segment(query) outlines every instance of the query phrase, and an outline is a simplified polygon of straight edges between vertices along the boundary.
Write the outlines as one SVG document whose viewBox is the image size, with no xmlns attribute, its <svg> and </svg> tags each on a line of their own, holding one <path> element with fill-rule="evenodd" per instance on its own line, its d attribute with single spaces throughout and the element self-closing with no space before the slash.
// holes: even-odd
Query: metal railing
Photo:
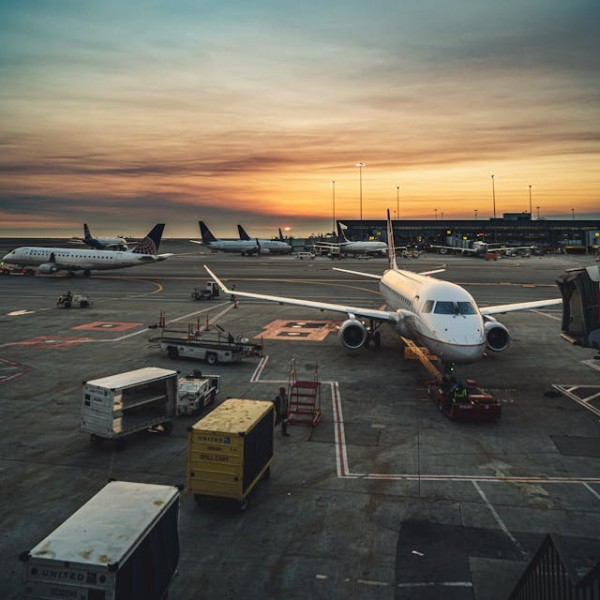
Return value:
<svg viewBox="0 0 600 600">
<path fill-rule="evenodd" d="M 600 562 L 587 573 L 583 578 L 579 578 L 570 566 L 567 555 L 558 538 L 549 534 L 545 539 L 517 583 L 508 600 L 600 600 Z"/>
</svg>

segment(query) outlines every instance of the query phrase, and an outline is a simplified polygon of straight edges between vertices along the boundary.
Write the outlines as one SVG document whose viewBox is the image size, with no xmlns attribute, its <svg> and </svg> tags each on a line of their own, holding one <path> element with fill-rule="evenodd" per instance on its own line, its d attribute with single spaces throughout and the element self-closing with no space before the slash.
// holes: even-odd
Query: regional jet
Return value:
<svg viewBox="0 0 600 600">
<path fill-rule="evenodd" d="M 319 242 L 314 246 L 321 250 L 329 251 L 336 254 L 349 255 L 387 254 L 388 250 L 388 246 L 385 242 L 377 241 L 349 241 L 339 222 L 337 223 L 338 239 L 338 243 L 326 242 Z"/>
<path fill-rule="evenodd" d="M 281 230 L 279 230 L 280 240 L 262 239 L 255 238 L 259 254 L 289 254 L 292 250 L 292 246 L 281 239 Z M 238 229 L 240 240 L 248 241 L 252 240 L 243 227 L 238 224 Z"/>
<path fill-rule="evenodd" d="M 36 266 L 40 274 L 52 274 L 62 270 L 67 271 L 71 276 L 77 271 L 83 271 L 85 276 L 89 276 L 92 270 L 103 270 L 123 268 L 158 262 L 166 259 L 173 254 L 157 254 L 165 224 L 157 224 L 137 247 L 130 251 L 55 248 L 43 247 L 20 247 L 7 254 L 2 260 L 7 263 L 23 266 Z"/>
<path fill-rule="evenodd" d="M 431 245 L 430 248 L 441 250 L 441 253 L 454 252 L 464 255 L 481 256 L 485 257 L 486 254 L 499 252 L 498 253 L 521 250 L 526 251 L 530 251 L 535 247 L 531 246 L 503 246 L 499 244 L 491 244 L 481 241 L 473 241 L 470 247 L 451 246 L 435 245 Z"/>
<path fill-rule="evenodd" d="M 239 253 L 243 255 L 261 254 L 259 245 L 256 240 L 223 240 L 215 237 L 203 221 L 199 221 L 199 225 L 201 234 L 202 241 L 193 240 L 189 240 L 190 242 L 204 245 L 212 251 L 217 251 L 229 253 Z"/>
<path fill-rule="evenodd" d="M 491 315 L 500 313 L 559 305 L 563 299 L 543 300 L 479 308 L 471 295 L 462 286 L 429 276 L 444 269 L 418 273 L 399 269 L 396 262 L 392 224 L 388 210 L 387 219 L 388 253 L 389 267 L 381 276 L 338 268 L 334 270 L 379 280 L 380 292 L 387 305 L 387 310 L 375 309 L 231 290 L 205 265 L 206 270 L 226 294 L 341 313 L 346 314 L 346 319 L 339 328 L 339 337 L 342 345 L 352 351 L 366 346 L 372 338 L 376 346 L 379 342 L 378 326 L 384 322 L 389 323 L 397 333 L 414 341 L 436 355 L 445 363 L 470 363 L 482 358 L 486 348 L 497 353 L 508 349 L 510 338 L 509 330 Z"/>
</svg>

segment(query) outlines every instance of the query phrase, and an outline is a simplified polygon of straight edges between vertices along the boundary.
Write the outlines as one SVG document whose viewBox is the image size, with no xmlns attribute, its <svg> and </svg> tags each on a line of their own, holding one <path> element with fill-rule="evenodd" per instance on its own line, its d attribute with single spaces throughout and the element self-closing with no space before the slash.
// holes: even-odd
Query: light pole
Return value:
<svg viewBox="0 0 600 600">
<path fill-rule="evenodd" d="M 492 183 L 493 201 L 493 214 L 494 220 L 496 217 L 496 208 L 495 189 L 495 181 L 493 173 L 491 176 Z"/>
<path fill-rule="evenodd" d="M 359 167 L 359 181 L 360 189 L 359 187 L 360 195 L 360 211 L 361 231 L 361 237 L 362 235 L 362 222 L 363 218 L 362 201 L 362 168 L 367 165 L 363 162 L 361 161 L 355 164 L 355 166 Z"/>
<path fill-rule="evenodd" d="M 438 209 L 436 208 L 434 209 L 435 215 L 435 219 L 437 222 L 437 215 Z"/>
<path fill-rule="evenodd" d="M 537 211 L 537 220 L 539 220 L 540 216 L 539 217 L 539 212 L 540 206 L 538 206 L 536 207 Z"/>
<path fill-rule="evenodd" d="M 396 202 L 397 206 L 396 213 L 399 219 L 399 186 L 396 187 L 397 195 Z"/>
<path fill-rule="evenodd" d="M 336 180 L 332 181 L 332 231 L 335 236 L 336 231 L 335 220 L 335 181 Z"/>
<path fill-rule="evenodd" d="M 475 219 L 477 222 L 478 218 L 478 210 L 476 209 L 474 211 L 475 215 Z"/>
<path fill-rule="evenodd" d="M 533 185 L 529 184 L 529 204 L 530 220 L 532 216 L 532 186 Z"/>
<path fill-rule="evenodd" d="M 574 223 L 574 208 L 571 208 L 572 216 L 572 220 Z"/>
</svg>

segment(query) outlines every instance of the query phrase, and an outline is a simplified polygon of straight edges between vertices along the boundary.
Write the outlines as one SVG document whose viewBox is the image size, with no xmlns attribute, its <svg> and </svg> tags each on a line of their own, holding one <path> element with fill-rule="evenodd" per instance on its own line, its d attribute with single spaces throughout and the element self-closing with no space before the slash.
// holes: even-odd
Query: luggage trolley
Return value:
<svg viewBox="0 0 600 600">
<path fill-rule="evenodd" d="M 321 410 L 321 390 L 320 383 L 318 379 L 318 365 L 315 365 L 312 380 L 297 380 L 296 360 L 292 358 L 288 387 L 288 405 L 287 418 L 289 423 L 304 422 L 309 423 L 313 428 L 317 425 L 321 419 L 322 415 Z"/>
</svg>

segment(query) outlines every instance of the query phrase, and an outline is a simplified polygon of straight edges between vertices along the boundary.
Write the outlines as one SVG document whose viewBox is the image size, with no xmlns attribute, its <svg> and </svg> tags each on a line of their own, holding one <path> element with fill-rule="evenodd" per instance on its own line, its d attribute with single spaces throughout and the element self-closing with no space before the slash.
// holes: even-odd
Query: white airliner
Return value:
<svg viewBox="0 0 600 600">
<path fill-rule="evenodd" d="M 444 270 L 443 269 L 420 273 L 398 269 L 396 261 L 392 225 L 388 210 L 387 221 L 389 267 L 382 276 L 340 269 L 335 270 L 379 280 L 379 288 L 389 310 L 382 310 L 230 290 L 219 279 L 205 264 L 205 268 L 226 294 L 343 313 L 348 316 L 339 328 L 339 337 L 344 347 L 354 350 L 366 346 L 371 338 L 379 344 L 378 326 L 383 322 L 389 323 L 397 333 L 413 340 L 421 346 L 425 347 L 445 363 L 470 363 L 482 358 L 486 348 L 495 352 L 501 352 L 509 346 L 510 336 L 506 327 L 494 319 L 493 314 L 552 306 L 562 303 L 561 298 L 479 308 L 471 295 L 459 285 L 427 276 Z"/>
<path fill-rule="evenodd" d="M 459 253 L 463 255 L 467 255 L 484 256 L 488 253 L 502 252 L 522 250 L 532 250 L 534 246 L 513 246 L 509 247 L 496 244 L 491 244 L 480 241 L 474 241 L 470 247 L 463 248 L 454 246 L 432 245 L 429 247 L 436 249 Z M 496 245 L 499 247 L 492 247 Z"/>
<path fill-rule="evenodd" d="M 257 245 L 258 251 L 261 254 L 289 254 L 292 250 L 291 245 L 282 240 L 262 239 L 254 238 Z M 238 229 L 240 240 L 247 241 L 251 241 L 254 239 L 250 237 L 242 226 L 238 224 Z M 281 229 L 280 231 L 280 238 L 281 236 Z"/>
<path fill-rule="evenodd" d="M 351 241 L 347 239 L 345 232 L 341 227 L 340 222 L 337 223 L 338 237 L 338 243 L 326 242 L 319 242 L 314 246 L 320 249 L 342 254 L 362 255 L 369 254 L 380 254 L 385 255 L 388 251 L 388 246 L 385 242 L 377 241 Z"/>
<path fill-rule="evenodd" d="M 189 240 L 191 243 L 202 244 L 211 250 L 229 253 L 238 253 L 242 255 L 246 255 L 261 254 L 260 247 L 256 240 L 223 240 L 215 237 L 203 221 L 199 221 L 199 225 L 201 234 L 202 241 L 193 240 Z"/>
<path fill-rule="evenodd" d="M 3 258 L 4 262 L 17 265 L 37 267 L 39 273 L 50 274 L 63 270 L 71 275 L 78 271 L 83 271 L 85 276 L 89 276 L 92 270 L 103 270 L 123 268 L 158 262 L 172 256 L 172 254 L 157 254 L 165 224 L 157 224 L 137 247 L 130 251 L 124 251 L 38 247 L 21 247 L 14 250 Z"/>
</svg>

